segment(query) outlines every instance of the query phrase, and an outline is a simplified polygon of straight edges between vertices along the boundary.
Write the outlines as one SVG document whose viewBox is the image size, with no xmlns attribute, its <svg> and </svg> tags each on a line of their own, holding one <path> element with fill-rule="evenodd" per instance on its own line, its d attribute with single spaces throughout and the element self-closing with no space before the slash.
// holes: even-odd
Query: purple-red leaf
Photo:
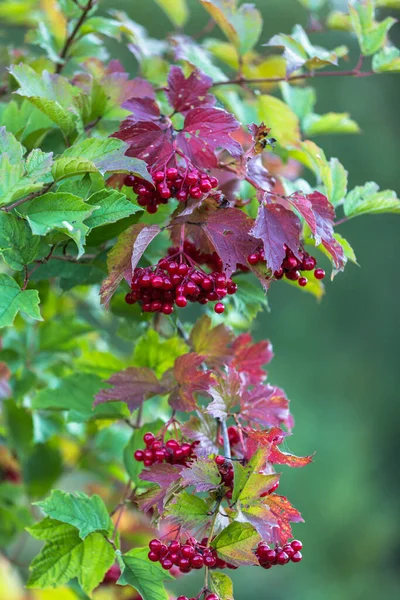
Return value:
<svg viewBox="0 0 400 600">
<path fill-rule="evenodd" d="M 171 126 L 166 124 L 159 125 L 151 121 L 141 121 L 137 123 L 133 123 L 127 118 L 122 124 L 120 130 L 111 136 L 122 140 L 128 143 L 129 147 L 126 153 L 129 156 L 139 158 L 143 160 L 154 169 L 163 169 L 174 155 L 173 136 L 173 130 Z"/>
<path fill-rule="evenodd" d="M 266 340 L 254 343 L 252 337 L 249 333 L 245 333 L 238 336 L 232 345 L 233 355 L 233 359 L 231 364 L 238 372 L 242 372 L 246 374 L 246 379 L 249 384 L 255 384 L 259 382 L 264 381 L 267 375 L 266 371 L 261 368 L 268 364 L 274 356 L 271 342 Z"/>
<path fill-rule="evenodd" d="M 210 107 L 198 107 L 189 111 L 185 117 L 184 128 L 182 132 L 178 134 L 177 138 L 179 146 L 188 157 L 196 166 L 204 168 L 212 168 L 217 166 L 218 162 L 215 152 L 218 149 L 223 149 L 228 151 L 233 156 L 238 157 L 242 152 L 242 146 L 229 135 L 234 131 L 241 127 L 233 115 L 221 109 Z"/>
<path fill-rule="evenodd" d="M 217 422 L 209 415 L 198 412 L 198 416 L 191 416 L 189 420 L 182 427 L 182 434 L 194 441 L 198 441 L 199 443 L 196 448 L 196 456 L 208 456 L 211 454 L 216 454 L 219 452 L 219 448 L 216 442 L 217 438 Z"/>
<path fill-rule="evenodd" d="M 277 202 L 287 209 L 290 210 L 295 208 L 304 219 L 310 228 L 314 236 L 316 233 L 316 228 L 317 226 L 316 217 L 314 213 L 312 203 L 306 196 L 299 192 L 296 193 L 288 197 L 284 198 L 278 197 Z"/>
<path fill-rule="evenodd" d="M 184 74 L 181 68 L 177 66 L 171 66 L 168 78 L 168 88 L 166 92 L 167 97 L 171 105 L 176 112 L 185 113 L 194 108 L 199 107 L 213 106 L 216 100 L 214 96 L 208 92 L 213 83 L 212 79 L 199 71 L 193 71 L 187 79 Z"/>
<path fill-rule="evenodd" d="M 181 473 L 182 479 L 182 485 L 186 487 L 194 486 L 195 491 L 200 492 L 208 492 L 217 489 L 221 484 L 221 477 L 217 466 L 215 460 L 203 457 L 200 457 L 188 467 L 183 469 Z"/>
<path fill-rule="evenodd" d="M 160 110 L 158 104 L 153 99 L 145 97 L 146 98 L 138 98 L 132 97 L 123 103 L 123 108 L 131 111 L 133 115 L 129 115 L 125 120 L 123 126 L 128 123 L 133 124 L 142 121 L 152 121 L 157 122 L 160 118 Z"/>
<path fill-rule="evenodd" d="M 228 367 L 227 371 L 225 371 L 218 375 L 216 383 L 210 387 L 209 392 L 213 400 L 207 407 L 207 412 L 215 418 L 226 419 L 228 415 L 235 406 L 239 404 L 242 385 L 242 381 L 239 374 L 235 369 Z"/>
<path fill-rule="evenodd" d="M 204 361 L 204 357 L 195 353 L 189 353 L 176 358 L 173 373 L 176 383 L 171 392 L 169 398 L 170 405 L 176 410 L 187 412 L 194 411 L 197 407 L 197 403 L 194 394 L 199 393 L 209 395 L 209 388 L 213 382 L 213 378 L 211 372 L 200 368 Z"/>
<path fill-rule="evenodd" d="M 232 355 L 232 351 L 229 346 L 233 338 L 233 332 L 226 326 L 222 324 L 213 327 L 211 319 L 208 315 L 203 315 L 196 323 L 193 328 L 190 335 L 190 344 L 194 351 L 201 355 L 205 356 L 207 364 L 211 366 L 216 366 L 225 364 Z"/>
<path fill-rule="evenodd" d="M 257 218 L 254 226 L 251 232 L 254 237 L 262 240 L 267 264 L 272 271 L 274 272 L 280 268 L 286 254 L 285 249 L 286 244 L 296 256 L 298 254 L 300 242 L 301 224 L 297 216 L 291 211 L 277 204 L 267 204 L 265 205 L 260 205 Z"/>
<path fill-rule="evenodd" d="M 130 285 L 132 278 L 132 274 L 143 253 L 152 240 L 159 234 L 160 228 L 156 225 L 147 225 L 140 223 L 131 226 L 120 235 L 115 245 L 109 253 L 107 259 L 107 264 L 109 275 L 103 282 L 100 290 L 101 302 L 108 305 L 112 296 L 121 282 L 124 278 Z"/>
<path fill-rule="evenodd" d="M 289 402 L 283 390 L 277 387 L 269 385 L 259 384 L 250 390 L 243 392 L 241 399 L 241 416 L 250 423 L 256 423 L 265 427 L 279 426 L 288 423 L 290 418 L 289 406 Z"/>
<path fill-rule="evenodd" d="M 222 260 L 226 274 L 229 276 L 236 270 L 239 264 L 247 264 L 247 258 L 256 248 L 258 244 L 256 240 L 250 235 L 250 230 L 254 222 L 242 211 L 236 208 L 218 209 L 209 214 L 207 221 L 202 223 L 202 228 L 208 239 Z"/>
<path fill-rule="evenodd" d="M 181 477 L 180 473 L 182 466 L 166 464 L 153 464 L 148 470 L 144 470 L 139 476 L 140 479 L 154 483 L 158 485 L 159 489 L 154 487 L 136 498 L 139 507 L 143 512 L 147 512 L 155 507 L 157 507 L 159 513 L 162 514 L 165 502 L 170 494 L 170 490 L 180 481 Z"/>
<path fill-rule="evenodd" d="M 316 229 L 314 234 L 316 246 L 321 243 L 331 255 L 334 262 L 337 268 L 341 269 L 345 266 L 346 260 L 342 246 L 335 240 L 333 233 L 333 226 L 335 215 L 335 211 L 333 206 L 326 197 L 317 190 L 306 196 L 311 203 L 316 219 Z"/>
<path fill-rule="evenodd" d="M 158 394 L 164 394 L 165 390 L 158 380 L 153 371 L 147 368 L 142 368 L 130 367 L 111 376 L 106 382 L 114 387 L 100 390 L 95 397 L 94 405 L 114 401 L 121 401 L 126 403 L 131 411 L 137 408 L 147 399 Z"/>
</svg>

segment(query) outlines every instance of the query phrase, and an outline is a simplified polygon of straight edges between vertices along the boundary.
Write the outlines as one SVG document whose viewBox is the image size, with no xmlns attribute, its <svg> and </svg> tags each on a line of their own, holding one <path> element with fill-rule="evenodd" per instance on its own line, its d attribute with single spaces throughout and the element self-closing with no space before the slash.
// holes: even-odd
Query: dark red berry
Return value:
<svg viewBox="0 0 400 600">
<path fill-rule="evenodd" d="M 300 277 L 298 280 L 298 282 L 299 286 L 304 287 L 306 286 L 308 282 L 307 278 L 303 277 Z"/>
<path fill-rule="evenodd" d="M 300 562 L 302 559 L 303 558 L 301 553 L 300 551 L 296 551 L 291 557 L 291 561 L 295 563 Z"/>
<path fill-rule="evenodd" d="M 144 433 L 143 440 L 148 447 L 152 445 L 155 439 L 155 436 L 150 432 Z"/>
<path fill-rule="evenodd" d="M 283 550 L 278 552 L 277 551 L 276 560 L 277 564 L 282 565 L 287 564 L 289 561 L 289 557 Z"/>
<path fill-rule="evenodd" d="M 220 314 L 221 314 L 225 311 L 225 307 L 223 303 L 219 302 L 214 306 L 214 309 L 215 313 Z"/>
<path fill-rule="evenodd" d="M 143 461 L 144 459 L 144 452 L 141 450 L 137 450 L 134 454 L 134 456 L 135 460 L 139 461 Z"/>
<path fill-rule="evenodd" d="M 302 542 L 299 540 L 293 540 L 290 544 L 291 546 L 296 552 L 302 550 L 303 546 Z"/>
<path fill-rule="evenodd" d="M 191 566 L 195 569 L 201 569 L 204 565 L 204 560 L 202 556 L 203 555 L 197 554 L 190 559 L 190 562 Z"/>
<path fill-rule="evenodd" d="M 319 269 L 315 269 L 314 274 L 314 275 L 317 280 L 321 280 L 324 279 L 325 275 L 325 271 L 323 269 L 317 268 Z"/>
<path fill-rule="evenodd" d="M 158 553 L 163 545 L 161 541 L 158 539 L 152 539 L 149 543 L 149 548 L 154 552 Z"/>
<path fill-rule="evenodd" d="M 176 299 L 176 304 L 179 308 L 183 308 L 187 306 L 187 301 L 186 297 L 182 296 L 178 296 Z"/>
</svg>

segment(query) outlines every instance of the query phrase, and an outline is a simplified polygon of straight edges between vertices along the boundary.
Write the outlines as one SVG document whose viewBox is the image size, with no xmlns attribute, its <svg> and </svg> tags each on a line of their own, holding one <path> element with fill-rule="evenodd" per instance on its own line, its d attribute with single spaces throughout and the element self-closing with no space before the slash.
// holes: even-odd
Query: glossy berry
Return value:
<svg viewBox="0 0 400 600">
<path fill-rule="evenodd" d="M 302 559 L 303 558 L 301 552 L 298 551 L 294 553 L 291 558 L 291 561 L 295 563 L 300 562 Z"/>
<path fill-rule="evenodd" d="M 212 594 L 208 594 L 205 598 L 205 600 L 219 600 L 219 599 L 218 595 L 217 595 L 213 593 Z"/>
<path fill-rule="evenodd" d="M 220 314 L 224 313 L 225 309 L 225 305 L 220 302 L 216 304 L 214 308 L 215 313 Z"/>
<path fill-rule="evenodd" d="M 314 271 L 314 275 L 317 280 L 321 280 L 324 279 L 325 275 L 325 271 L 322 269 L 319 268 Z"/>
<path fill-rule="evenodd" d="M 293 540 L 290 545 L 296 551 L 300 551 L 303 547 L 303 545 L 301 541 L 297 540 Z"/>
</svg>

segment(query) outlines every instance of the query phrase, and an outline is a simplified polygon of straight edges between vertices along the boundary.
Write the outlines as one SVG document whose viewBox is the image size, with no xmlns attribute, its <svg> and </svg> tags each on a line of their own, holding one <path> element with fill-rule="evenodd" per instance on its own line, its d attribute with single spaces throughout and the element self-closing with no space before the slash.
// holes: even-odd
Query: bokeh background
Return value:
<svg viewBox="0 0 400 600">
<path fill-rule="evenodd" d="M 259 316 L 254 328 L 256 339 L 271 338 L 276 354 L 269 371 L 271 381 L 283 386 L 291 399 L 296 422 L 295 434 L 287 443 L 287 448 L 300 455 L 316 452 L 314 464 L 304 469 L 285 471 L 280 490 L 302 511 L 306 524 L 295 526 L 295 535 L 304 541 L 303 563 L 265 571 L 252 568 L 233 572 L 236 600 L 374 600 L 381 597 L 390 600 L 400 597 L 400 581 L 397 567 L 400 557 L 399 482 L 398 467 L 400 452 L 400 357 L 399 346 L 400 324 L 400 219 L 394 215 L 359 218 L 343 225 L 339 231 L 352 243 L 361 268 L 351 265 L 331 283 L 327 282 L 327 293 L 321 303 L 289 286 L 274 285 L 270 294 L 271 313 Z M 394 189 L 400 196 L 400 75 L 384 75 L 371 78 L 320 78 L 313 82 L 318 94 L 317 113 L 348 111 L 363 129 L 360 135 L 319 136 L 316 140 L 329 156 L 337 156 L 348 170 L 350 188 L 370 180 L 378 182 L 382 189 Z M 307 14 L 296 0 L 254 0 L 264 17 L 265 28 L 260 42 L 265 42 L 276 32 L 289 32 L 295 22 L 307 26 Z M 152 0 L 103 0 L 103 8 L 124 8 L 130 17 L 147 28 L 152 36 L 162 38 L 171 31 L 171 24 Z M 350 64 L 355 64 L 357 50 L 355 41 L 349 42 L 348 34 L 330 33 L 314 34 L 313 39 L 329 48 L 344 42 L 352 49 Z M 192 16 L 184 32 L 192 34 L 201 30 L 209 19 L 197 0 L 188 0 Z M 189 575 L 175 584 L 174 591 L 187 595 L 196 594 L 199 588 L 197 575 Z M 132 55 L 116 43 L 112 52 L 133 75 L 136 65 Z M 400 47 L 400 26 L 396 24 L 391 33 L 392 40 Z M 400 18 L 400 11 L 390 13 Z"/>
</svg>

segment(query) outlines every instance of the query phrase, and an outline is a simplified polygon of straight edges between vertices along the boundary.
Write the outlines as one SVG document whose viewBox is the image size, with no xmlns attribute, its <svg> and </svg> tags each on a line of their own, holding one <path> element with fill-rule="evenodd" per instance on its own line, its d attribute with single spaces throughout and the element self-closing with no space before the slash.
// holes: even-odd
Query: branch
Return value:
<svg viewBox="0 0 400 600">
<path fill-rule="evenodd" d="M 222 438 L 223 436 L 224 454 L 225 458 L 230 459 L 231 459 L 231 451 L 228 432 L 226 421 L 225 419 L 220 419 Z"/>
<path fill-rule="evenodd" d="M 260 84 L 286 82 L 311 79 L 317 77 L 366 77 L 380 74 L 373 71 L 361 71 L 364 55 L 360 55 L 356 66 L 352 70 L 338 71 L 313 71 L 285 77 L 255 78 L 248 78 L 241 76 L 236 77 L 235 79 L 213 83 L 213 87 L 229 85 L 235 85 Z"/>
<path fill-rule="evenodd" d="M 0 208 L 0 210 L 2 210 L 5 212 L 9 212 L 18 206 L 35 198 L 45 193 L 50 189 L 53 184 L 52 182 L 51 184 L 47 184 L 40 190 L 36 192 L 33 192 L 27 196 L 24 197 L 18 200 L 7 206 L 4 206 Z"/>
<path fill-rule="evenodd" d="M 67 38 L 61 51 L 60 52 L 59 57 L 62 62 L 58 63 L 56 69 L 56 73 L 60 74 L 65 65 L 65 60 L 67 56 L 71 46 L 74 42 L 80 28 L 86 19 L 89 12 L 95 4 L 96 0 L 89 0 L 85 6 L 81 6 L 78 2 L 75 2 L 78 7 L 83 11 L 75 26 L 70 34 Z"/>
</svg>

